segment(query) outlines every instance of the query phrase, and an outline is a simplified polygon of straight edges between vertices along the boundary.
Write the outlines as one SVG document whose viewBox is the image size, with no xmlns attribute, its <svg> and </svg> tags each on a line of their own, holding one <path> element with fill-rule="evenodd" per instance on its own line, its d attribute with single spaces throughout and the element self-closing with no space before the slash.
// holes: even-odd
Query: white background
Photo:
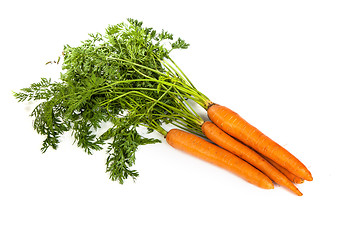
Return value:
<svg viewBox="0 0 360 240">
<path fill-rule="evenodd" d="M 1 128 L 0 192 L 0 239 L 78 239 L 325 239 L 329 238 L 360 239 L 359 226 L 359 169 L 360 119 L 359 115 L 360 39 L 360 1 L 226 1 L 104 1 L 2 1 L 0 8 Z M 51 75 L 58 76 L 58 66 L 44 66 L 48 60 L 56 60 L 65 44 L 76 45 L 90 33 L 103 31 L 106 26 L 124 21 L 128 17 L 143 20 L 146 26 L 167 30 L 191 43 L 189 50 L 174 52 L 173 58 L 199 88 L 215 102 L 228 106 L 301 159 L 312 172 L 314 180 L 298 186 L 305 196 L 299 197 L 278 186 L 273 190 L 260 189 L 225 171 L 173 149 L 165 143 L 141 147 L 137 154 L 136 169 L 141 173 L 136 183 L 128 181 L 123 185 L 110 181 L 105 171 L 105 152 L 100 152 L 89 156 L 73 145 L 71 137 L 64 137 L 58 150 L 40 154 L 42 137 L 37 135 L 32 128 L 32 120 L 29 115 L 34 105 L 16 102 L 11 93 Z"/>
</svg>

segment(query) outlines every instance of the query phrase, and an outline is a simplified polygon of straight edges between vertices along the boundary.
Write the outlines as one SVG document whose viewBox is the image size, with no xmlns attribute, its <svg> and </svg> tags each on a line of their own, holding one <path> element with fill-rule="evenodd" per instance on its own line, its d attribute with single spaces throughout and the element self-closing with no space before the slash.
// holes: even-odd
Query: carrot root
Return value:
<svg viewBox="0 0 360 240">
<path fill-rule="evenodd" d="M 286 169 L 281 166 L 275 162 L 268 158 L 264 156 L 263 156 L 266 160 L 281 172 L 285 175 L 288 179 L 297 184 L 301 184 L 305 181 L 303 179 L 293 174 Z"/>
<path fill-rule="evenodd" d="M 207 110 L 209 118 L 220 128 L 225 132 L 239 140 L 256 151 L 271 159 L 292 173 L 306 180 L 310 181 L 314 180 L 309 170 L 294 156 L 289 152 L 246 121 L 236 113 L 228 108 L 217 104 L 212 104 Z"/>
<path fill-rule="evenodd" d="M 292 182 L 282 173 L 257 153 L 237 140 L 227 134 L 214 124 L 211 122 L 207 121 L 202 124 L 202 130 L 206 137 L 221 147 L 236 155 L 253 166 L 258 169 L 275 182 L 282 186 L 286 187 L 299 196 L 303 195 Z"/>
<path fill-rule="evenodd" d="M 166 140 L 168 144 L 175 148 L 180 150 L 218 166 L 231 172 L 239 176 L 245 180 L 259 187 L 266 189 L 273 189 L 274 187 L 273 182 L 264 174 L 249 164 L 233 154 L 201 138 L 193 134 L 177 129 L 173 129 L 168 132 L 166 136 Z"/>
</svg>

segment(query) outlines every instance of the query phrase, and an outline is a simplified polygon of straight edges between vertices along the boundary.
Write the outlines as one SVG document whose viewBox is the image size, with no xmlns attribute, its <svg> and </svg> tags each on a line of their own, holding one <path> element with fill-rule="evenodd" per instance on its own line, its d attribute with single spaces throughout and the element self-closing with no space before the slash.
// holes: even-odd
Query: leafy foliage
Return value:
<svg viewBox="0 0 360 240">
<path fill-rule="evenodd" d="M 33 127 L 40 134 L 46 136 L 41 150 L 45 152 L 49 147 L 56 149 L 59 143 L 59 137 L 67 131 L 71 131 L 75 143 L 89 154 L 95 151 L 103 149 L 106 143 L 108 156 L 106 163 L 110 178 L 121 183 L 128 177 L 136 178 L 138 173 L 131 169 L 135 161 L 135 152 L 139 146 L 159 142 L 157 139 L 142 137 L 136 129 L 140 126 L 147 126 L 149 131 L 155 130 L 164 134 L 164 130 L 159 126 L 164 123 L 174 123 L 184 127 L 190 126 L 194 118 L 189 110 L 188 117 L 179 116 L 179 111 L 188 111 L 182 100 L 195 94 L 201 95 L 185 84 L 180 72 L 176 71 L 169 65 L 165 63 L 165 59 L 171 59 L 169 55 L 173 49 L 186 49 L 189 45 L 182 39 L 173 40 L 173 35 L 165 31 L 157 32 L 153 29 L 144 27 L 142 22 L 132 19 L 128 19 L 128 23 L 122 23 L 108 26 L 105 35 L 98 33 L 89 35 L 89 39 L 82 42 L 80 46 L 72 47 L 68 45 L 64 45 L 62 70 L 59 81 L 55 82 L 43 77 L 40 82 L 32 84 L 13 95 L 20 101 L 28 101 L 33 100 L 40 101 L 31 114 L 34 119 Z M 114 125 L 100 136 L 96 136 L 96 131 L 109 121 Z"/>
</svg>

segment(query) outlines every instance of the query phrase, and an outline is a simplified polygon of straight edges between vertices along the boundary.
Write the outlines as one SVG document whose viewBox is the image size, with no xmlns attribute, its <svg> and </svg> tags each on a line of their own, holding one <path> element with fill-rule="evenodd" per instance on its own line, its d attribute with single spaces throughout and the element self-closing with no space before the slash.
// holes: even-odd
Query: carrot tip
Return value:
<svg viewBox="0 0 360 240">
<path fill-rule="evenodd" d="M 308 171 L 308 170 L 304 170 L 303 169 L 301 178 L 304 180 L 308 181 L 312 181 L 313 179 L 311 172 Z"/>
<path fill-rule="evenodd" d="M 313 179 L 312 175 L 310 175 L 306 178 L 304 179 L 308 181 L 313 181 Z"/>
<path fill-rule="evenodd" d="M 297 184 L 301 184 L 305 182 L 304 181 L 303 179 L 294 179 L 293 182 Z"/>
</svg>

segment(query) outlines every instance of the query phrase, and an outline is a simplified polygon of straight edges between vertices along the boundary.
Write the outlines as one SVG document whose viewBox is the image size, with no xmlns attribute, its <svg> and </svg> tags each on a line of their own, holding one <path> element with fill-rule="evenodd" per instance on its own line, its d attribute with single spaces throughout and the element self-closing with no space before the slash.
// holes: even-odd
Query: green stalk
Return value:
<svg viewBox="0 0 360 240">
<path fill-rule="evenodd" d="M 177 70 L 164 60 L 160 60 L 168 71 L 170 72 L 167 72 L 174 76 L 172 77 L 176 77 L 176 75 L 182 79 L 182 87 L 187 86 L 191 88 L 191 90 L 190 94 L 195 95 L 197 96 L 196 101 L 201 106 L 206 109 L 209 104 L 210 100 L 205 95 L 198 91 L 192 83 L 175 63 L 171 58 L 168 59 L 175 65 L 178 70 Z M 133 65 L 153 72 L 165 77 L 168 77 L 168 75 L 159 71 L 140 64 L 134 63 L 134 62 L 123 59 L 111 57 L 107 58 L 110 59 L 125 62 Z M 140 72 L 143 76 L 150 78 L 150 77 Z M 180 88 L 178 85 L 178 88 L 184 90 L 184 88 Z M 182 76 L 186 77 L 185 78 L 185 82 L 183 77 Z M 190 92 L 188 91 L 184 91 L 188 93 Z"/>
<path fill-rule="evenodd" d="M 183 40 L 173 41 L 173 35 L 166 32 L 154 33 L 152 29 L 142 27 L 142 23 L 135 20 L 129 19 L 129 25 L 121 24 L 109 26 L 106 30 L 106 35 L 96 34 L 90 35 L 91 39 L 81 42 L 81 46 L 73 47 L 65 45 L 63 54 L 64 60 L 62 67 L 66 73 L 60 76 L 60 83 L 55 83 L 42 79 L 40 83 L 35 83 L 18 94 L 14 94 L 19 101 L 30 100 L 43 100 L 33 112 L 35 130 L 46 137 L 42 145 L 45 152 L 49 147 L 56 148 L 60 137 L 65 132 L 71 130 L 79 147 L 83 148 L 88 152 L 101 149 L 105 141 L 110 141 L 107 150 L 106 171 L 110 173 L 110 178 L 121 183 L 130 176 L 134 178 L 138 175 L 136 171 L 130 169 L 136 159 L 134 155 L 139 145 L 151 144 L 160 141 L 141 136 L 136 128 L 141 125 L 166 136 L 167 132 L 161 125 L 165 123 L 203 137 L 201 126 L 203 121 L 188 100 L 193 101 L 205 109 L 211 102 L 208 97 L 199 91 L 175 62 L 168 55 L 174 49 L 186 49 L 188 45 Z M 101 123 L 109 121 L 114 125 L 98 138 L 94 132 L 101 127 Z M 170 49 L 166 47 L 162 41 L 170 42 Z"/>
</svg>

